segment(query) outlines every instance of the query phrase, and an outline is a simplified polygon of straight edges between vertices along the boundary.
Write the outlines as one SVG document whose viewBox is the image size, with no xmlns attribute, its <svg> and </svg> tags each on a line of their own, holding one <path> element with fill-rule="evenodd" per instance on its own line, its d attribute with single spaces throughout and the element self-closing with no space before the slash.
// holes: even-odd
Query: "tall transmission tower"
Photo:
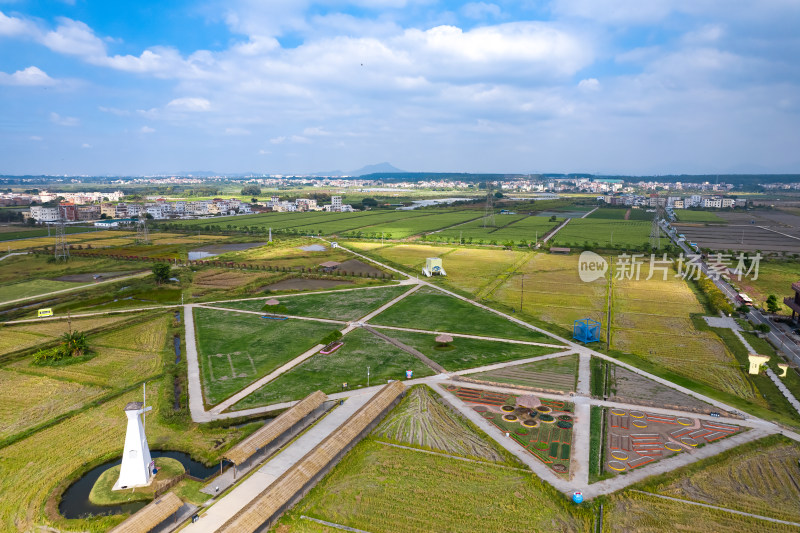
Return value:
<svg viewBox="0 0 800 533">
<path fill-rule="evenodd" d="M 150 241 L 146 221 L 146 212 L 143 207 L 139 214 L 139 217 L 137 225 L 137 233 L 136 242 L 139 244 L 150 244 Z"/>
<path fill-rule="evenodd" d="M 483 220 L 483 227 L 496 227 L 494 208 L 493 202 L 494 198 L 492 191 L 492 187 L 491 182 L 487 181 L 486 183 L 487 195 L 485 207 L 485 212 Z"/>
<path fill-rule="evenodd" d="M 65 215 L 59 206 L 59 216 L 56 224 L 54 256 L 57 261 L 61 260 L 66 261 L 69 259 L 69 246 L 66 239 L 65 224 Z"/>
<path fill-rule="evenodd" d="M 660 230 L 660 221 L 664 216 L 664 209 L 659 203 L 656 208 L 656 212 L 652 222 L 650 236 L 650 245 L 652 249 L 661 249 L 660 238 L 661 233 Z"/>
</svg>

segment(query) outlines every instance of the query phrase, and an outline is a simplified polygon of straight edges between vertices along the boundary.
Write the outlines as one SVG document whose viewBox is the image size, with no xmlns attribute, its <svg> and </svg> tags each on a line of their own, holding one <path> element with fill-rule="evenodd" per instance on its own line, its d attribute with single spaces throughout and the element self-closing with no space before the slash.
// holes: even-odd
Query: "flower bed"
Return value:
<svg viewBox="0 0 800 533">
<path fill-rule="evenodd" d="M 508 422 L 516 422 L 518 421 L 518 417 L 516 415 L 510 414 L 505 414 L 507 415 L 503 415 L 502 419 Z"/>
<path fill-rule="evenodd" d="M 551 416 L 546 414 L 544 414 L 539 417 L 540 421 L 544 423 L 553 423 L 555 419 Z"/>
<path fill-rule="evenodd" d="M 573 418 L 569 415 L 560 415 L 556 418 L 560 421 L 568 422 L 572 422 L 573 420 Z"/>
<path fill-rule="evenodd" d="M 549 406 L 541 405 L 535 408 L 539 413 L 546 414 L 552 412 L 552 410 Z"/>
<path fill-rule="evenodd" d="M 513 406 L 508 405 L 504 405 L 500 408 L 503 412 L 510 413 L 514 411 L 515 410 Z"/>
<path fill-rule="evenodd" d="M 573 425 L 571 422 L 559 421 L 558 420 L 557 425 L 558 427 L 564 429 L 569 429 L 573 427 Z"/>
</svg>

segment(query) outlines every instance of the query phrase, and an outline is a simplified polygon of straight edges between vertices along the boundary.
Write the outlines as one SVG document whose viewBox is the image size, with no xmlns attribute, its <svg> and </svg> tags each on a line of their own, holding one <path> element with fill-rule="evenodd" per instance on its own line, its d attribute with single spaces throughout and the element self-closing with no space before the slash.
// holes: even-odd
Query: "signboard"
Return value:
<svg viewBox="0 0 800 533">
<path fill-rule="evenodd" d="M 413 371 L 411 370 L 406 370 L 406 377 L 407 379 L 411 379 L 413 375 Z"/>
</svg>

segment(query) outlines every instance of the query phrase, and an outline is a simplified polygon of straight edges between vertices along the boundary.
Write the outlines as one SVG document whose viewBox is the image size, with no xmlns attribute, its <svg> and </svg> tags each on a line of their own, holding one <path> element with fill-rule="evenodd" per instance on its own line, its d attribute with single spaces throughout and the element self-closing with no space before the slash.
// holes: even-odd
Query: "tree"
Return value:
<svg viewBox="0 0 800 533">
<path fill-rule="evenodd" d="M 254 204 L 255 204 L 259 201 L 258 200 L 256 197 L 252 197 L 251 199 L 251 203 Z"/>
<path fill-rule="evenodd" d="M 500 199 L 503 198 L 504 194 L 500 192 L 497 192 L 493 194 L 496 199 Z"/>
<path fill-rule="evenodd" d="M 152 271 L 155 277 L 157 285 L 168 281 L 171 276 L 171 269 L 169 264 L 163 263 L 157 263 L 152 266 Z"/>
<path fill-rule="evenodd" d="M 62 339 L 61 350 L 63 350 L 63 356 L 80 357 L 88 348 L 88 342 L 85 333 L 77 331 L 64 333 Z"/>
<path fill-rule="evenodd" d="M 107 219 L 108 217 L 106 213 L 101 213 L 100 217 L 98 218 L 103 219 Z"/>
<path fill-rule="evenodd" d="M 363 206 L 368 207 L 376 207 L 378 204 L 377 200 L 373 198 L 364 198 L 361 202 Z"/>
<path fill-rule="evenodd" d="M 260 196 L 262 192 L 260 187 L 258 185 L 254 185 L 245 185 L 241 191 L 241 195 L 246 196 Z"/>
<path fill-rule="evenodd" d="M 777 298 L 774 294 L 770 294 L 766 300 L 766 304 L 769 312 L 772 313 L 777 313 L 780 309 L 780 305 Z"/>
</svg>

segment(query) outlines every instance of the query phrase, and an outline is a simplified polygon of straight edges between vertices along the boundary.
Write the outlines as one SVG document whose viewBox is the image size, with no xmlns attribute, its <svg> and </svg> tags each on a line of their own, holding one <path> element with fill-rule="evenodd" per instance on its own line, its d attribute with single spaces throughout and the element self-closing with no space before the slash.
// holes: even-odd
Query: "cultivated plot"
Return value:
<svg viewBox="0 0 800 533">
<path fill-rule="evenodd" d="M 577 383 L 578 354 L 564 356 L 525 364 L 510 366 L 503 368 L 469 375 L 469 378 L 493 383 L 510 384 L 563 393 L 575 391 Z"/>
</svg>

